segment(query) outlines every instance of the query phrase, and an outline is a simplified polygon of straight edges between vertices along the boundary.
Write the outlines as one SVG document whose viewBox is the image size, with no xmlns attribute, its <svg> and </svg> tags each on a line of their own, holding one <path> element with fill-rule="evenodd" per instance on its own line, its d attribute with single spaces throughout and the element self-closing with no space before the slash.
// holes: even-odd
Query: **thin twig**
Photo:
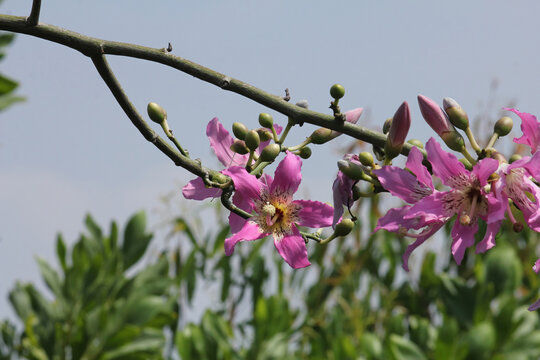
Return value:
<svg viewBox="0 0 540 360">
<path fill-rule="evenodd" d="M 26 18 L 26 25 L 29 26 L 34 26 L 38 24 L 39 23 L 39 19 L 41 6 L 41 0 L 33 0 L 33 2 L 30 15 Z"/>
<path fill-rule="evenodd" d="M 250 218 L 252 215 L 234 205 L 231 200 L 231 196 L 233 195 L 234 189 L 231 185 L 230 187 L 222 190 L 221 199 L 221 201 L 225 208 L 246 219 Z"/>
</svg>

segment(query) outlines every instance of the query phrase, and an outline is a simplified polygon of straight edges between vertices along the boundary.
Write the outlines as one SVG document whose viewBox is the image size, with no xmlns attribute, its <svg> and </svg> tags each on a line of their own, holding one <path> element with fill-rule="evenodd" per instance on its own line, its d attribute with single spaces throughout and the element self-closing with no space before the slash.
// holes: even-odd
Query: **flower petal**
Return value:
<svg viewBox="0 0 540 360">
<path fill-rule="evenodd" d="M 415 204 L 411 208 L 409 212 L 404 216 L 404 219 L 408 219 L 419 218 L 426 222 L 432 222 L 447 221 L 449 215 L 445 213 L 442 200 L 446 192 L 434 192 L 433 194 L 425 197 L 420 200 Z"/>
<path fill-rule="evenodd" d="M 208 198 L 213 198 L 221 196 L 221 189 L 215 188 L 210 188 L 206 187 L 202 178 L 198 177 L 189 182 L 183 187 L 182 192 L 183 195 L 186 199 L 201 200 Z"/>
<path fill-rule="evenodd" d="M 305 242 L 300 234 L 298 229 L 293 224 L 292 228 L 292 232 L 280 239 L 276 239 L 274 236 L 274 243 L 276 248 L 279 253 L 283 258 L 291 267 L 296 269 L 305 267 L 310 265 L 307 255 L 307 250 Z"/>
<path fill-rule="evenodd" d="M 482 241 L 479 242 L 476 247 L 476 253 L 482 253 L 490 249 L 496 245 L 495 240 L 501 224 L 501 221 L 497 221 L 488 224 L 487 226 L 486 233 Z"/>
<path fill-rule="evenodd" d="M 527 169 L 533 178 L 534 178 L 538 181 L 540 181 L 540 151 L 534 154 L 530 159 L 531 160 L 527 162 L 522 166 Z"/>
<path fill-rule="evenodd" d="M 515 143 L 527 145 L 531 148 L 531 152 L 534 154 L 538 149 L 540 145 L 540 124 L 535 116 L 531 114 L 519 111 L 515 109 L 511 108 L 504 108 L 504 110 L 512 111 L 520 117 L 522 121 L 521 125 L 521 129 L 523 134 L 520 138 L 513 138 Z"/>
<path fill-rule="evenodd" d="M 393 208 L 387 211 L 387 212 L 384 216 L 380 217 L 374 230 L 374 232 L 379 231 L 377 230 L 383 229 L 392 232 L 399 232 L 400 228 L 404 227 L 403 224 L 403 218 L 406 213 L 410 210 L 411 206 L 404 206 L 400 208 Z"/>
<path fill-rule="evenodd" d="M 333 228 L 339 222 L 344 211 L 343 207 L 350 203 L 352 206 L 352 192 L 353 180 L 344 175 L 341 171 L 339 171 L 335 180 L 332 187 L 333 191 L 333 200 L 334 212 L 332 224 Z"/>
<path fill-rule="evenodd" d="M 233 204 L 246 212 L 251 213 L 253 209 L 253 203 L 249 199 L 244 197 L 241 192 L 235 192 L 233 199 Z M 229 221 L 230 229 L 231 233 L 235 233 L 241 230 L 245 224 L 247 220 L 231 211 L 229 217 Z"/>
<path fill-rule="evenodd" d="M 383 166 L 381 169 L 373 170 L 384 189 L 388 190 L 393 195 L 398 197 L 408 203 L 415 203 L 420 199 L 431 193 L 431 189 L 423 186 L 418 181 L 416 177 L 407 171 L 395 166 Z"/>
<path fill-rule="evenodd" d="M 291 197 L 297 190 L 301 181 L 301 170 L 302 162 L 299 156 L 287 151 L 285 158 L 280 162 L 276 169 L 274 179 L 270 189 L 273 194 L 276 189 L 281 189 L 278 191 L 288 193 Z"/>
<path fill-rule="evenodd" d="M 222 171 L 222 173 L 231 177 L 233 181 L 235 187 L 235 191 L 245 198 L 250 199 L 259 198 L 262 189 L 264 184 L 258 180 L 255 176 L 250 174 L 243 167 L 235 166 Z"/>
<path fill-rule="evenodd" d="M 481 186 L 485 186 L 487 183 L 488 177 L 497 170 L 499 166 L 499 162 L 497 160 L 490 158 L 484 158 L 474 165 L 473 170 L 472 168 L 472 173 L 475 174 L 480 182 Z"/>
<path fill-rule="evenodd" d="M 420 150 L 416 147 L 412 147 L 409 153 L 408 158 L 406 163 L 406 167 L 414 174 L 415 174 L 419 182 L 433 189 L 434 189 L 432 181 L 432 177 L 428 170 L 422 163 L 424 158 Z"/>
<path fill-rule="evenodd" d="M 540 308 L 540 299 L 538 300 L 534 303 L 528 307 L 529 312 L 530 311 L 534 311 Z"/>
<path fill-rule="evenodd" d="M 235 234 L 225 240 L 224 244 L 225 250 L 225 254 L 228 256 L 232 255 L 235 245 L 240 241 L 250 241 L 259 239 L 264 237 L 268 235 L 267 233 L 262 233 L 261 230 L 257 224 L 251 221 L 247 221 L 241 230 Z"/>
<path fill-rule="evenodd" d="M 409 271 L 408 260 L 413 251 L 427 240 L 435 233 L 445 224 L 443 223 L 439 223 L 441 224 L 434 225 L 428 233 L 427 233 L 423 236 L 419 237 L 411 244 L 407 247 L 402 257 L 403 264 L 402 265 L 403 269 L 408 272 Z"/>
<path fill-rule="evenodd" d="M 428 154 L 428 160 L 432 165 L 433 173 L 442 180 L 445 185 L 451 186 L 451 178 L 459 176 L 458 174 L 469 173 L 461 162 L 454 155 L 443 150 L 438 142 L 434 138 L 430 138 L 427 143 L 426 147 Z"/>
<path fill-rule="evenodd" d="M 453 239 L 452 248 L 451 246 L 452 253 L 457 264 L 460 265 L 463 259 L 466 249 L 474 244 L 474 236 L 478 230 L 478 222 L 470 225 L 463 225 L 459 222 L 459 218 L 455 222 L 451 232 L 451 235 Z"/>
<path fill-rule="evenodd" d="M 297 223 L 301 226 L 304 226 L 314 228 L 326 227 L 332 225 L 333 215 L 334 211 L 333 207 L 324 203 L 318 201 L 302 200 L 296 200 L 292 202 L 303 206 L 298 215 L 300 219 Z"/>
<path fill-rule="evenodd" d="M 241 166 L 245 165 L 248 159 L 248 155 L 241 155 L 233 152 L 229 149 L 234 140 L 216 117 L 214 118 L 208 123 L 206 133 L 209 139 L 211 146 L 220 162 L 226 167 L 235 166 Z"/>
</svg>

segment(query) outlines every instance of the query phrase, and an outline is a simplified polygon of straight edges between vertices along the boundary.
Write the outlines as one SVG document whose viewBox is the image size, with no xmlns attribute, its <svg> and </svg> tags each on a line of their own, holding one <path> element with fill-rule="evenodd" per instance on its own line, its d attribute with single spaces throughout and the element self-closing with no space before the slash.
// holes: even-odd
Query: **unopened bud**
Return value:
<svg viewBox="0 0 540 360">
<path fill-rule="evenodd" d="M 323 144 L 332 139 L 332 130 L 330 129 L 324 128 L 320 128 L 316 130 L 310 135 L 311 142 L 318 145 Z"/>
<path fill-rule="evenodd" d="M 507 161 L 504 155 L 497 151 L 495 151 L 490 154 L 490 157 L 496 160 L 501 164 L 503 163 L 507 163 Z"/>
<path fill-rule="evenodd" d="M 260 142 L 260 138 L 258 133 L 254 130 L 251 130 L 247 132 L 247 133 L 244 140 L 248 149 L 252 151 L 254 151 L 259 146 Z"/>
<path fill-rule="evenodd" d="M 411 121 L 410 111 L 407 103 L 405 100 L 400 106 L 394 115 L 387 138 L 385 145 L 385 153 L 387 159 L 392 159 L 399 155 L 404 143 L 410 127 Z"/>
<path fill-rule="evenodd" d="M 447 132 L 446 132 L 441 135 L 440 135 L 443 140 L 450 149 L 459 152 L 463 151 L 465 148 L 465 143 L 463 137 L 455 130 Z"/>
<path fill-rule="evenodd" d="M 353 201 L 356 201 L 362 197 L 362 193 L 359 182 L 358 183 L 354 185 L 352 189 L 352 195 Z"/>
<path fill-rule="evenodd" d="M 360 162 L 365 166 L 373 167 L 374 165 L 374 159 L 372 154 L 368 152 L 361 152 L 358 156 Z"/>
<path fill-rule="evenodd" d="M 469 162 L 470 161 L 464 158 L 459 159 L 459 161 L 464 165 L 467 170 L 471 171 L 473 167 L 471 163 Z"/>
<path fill-rule="evenodd" d="M 340 223 L 336 224 L 335 228 L 334 233 L 336 237 L 340 237 L 348 235 L 352 230 L 354 227 L 354 223 L 351 219 L 347 218 L 344 218 Z"/>
<path fill-rule="evenodd" d="M 513 125 L 513 119 L 507 116 L 503 116 L 498 120 L 497 121 L 494 126 L 494 132 L 498 134 L 501 137 L 505 136 L 511 132 Z"/>
<path fill-rule="evenodd" d="M 420 140 L 416 139 L 411 139 L 406 142 L 421 149 L 425 148 L 424 147 L 423 143 Z"/>
<path fill-rule="evenodd" d="M 353 180 L 360 180 L 363 176 L 364 173 L 362 168 L 358 165 L 352 162 L 345 160 L 339 160 L 337 163 L 339 170 L 348 177 Z"/>
<path fill-rule="evenodd" d="M 339 84 L 335 84 L 331 87 L 330 92 L 331 97 L 337 100 L 343 97 L 345 93 L 345 90 L 343 86 Z"/>
<path fill-rule="evenodd" d="M 162 124 L 167 118 L 167 114 L 166 112 L 161 106 L 154 102 L 150 102 L 147 107 L 147 112 L 149 116 L 152 121 L 158 124 Z"/>
<path fill-rule="evenodd" d="M 312 152 L 310 148 L 308 147 L 303 147 L 299 150 L 299 154 L 298 155 L 303 159 L 308 159 L 312 154 Z"/>
<path fill-rule="evenodd" d="M 270 162 L 274 161 L 275 159 L 279 154 L 281 150 L 281 148 L 279 144 L 270 144 L 265 147 L 264 147 L 259 156 L 259 160 L 261 161 Z"/>
<path fill-rule="evenodd" d="M 383 134 L 388 134 L 389 131 L 392 123 L 393 118 L 390 118 L 386 119 L 383 125 L 383 126 L 382 130 Z"/>
<path fill-rule="evenodd" d="M 270 129 L 273 125 L 273 118 L 270 114 L 266 113 L 260 113 L 259 116 L 258 121 L 259 119 L 259 123 L 262 127 Z"/>
<path fill-rule="evenodd" d="M 432 100 L 422 95 L 417 95 L 418 103 L 423 117 L 430 127 L 440 136 L 445 133 L 453 130 L 445 114 L 439 106 Z"/>
<path fill-rule="evenodd" d="M 514 154 L 510 156 L 509 161 L 510 164 L 521 159 L 522 159 L 522 155 L 518 154 Z"/>
<path fill-rule="evenodd" d="M 259 135 L 261 143 L 262 142 L 267 141 L 273 138 L 272 132 L 269 130 L 265 128 L 260 128 L 256 130 Z"/>
<path fill-rule="evenodd" d="M 233 133 L 236 137 L 237 138 L 241 140 L 244 140 L 248 131 L 249 131 L 247 127 L 242 123 L 238 122 L 234 122 L 232 126 L 232 129 Z"/>
<path fill-rule="evenodd" d="M 455 127 L 462 130 L 466 130 L 469 126 L 469 121 L 468 116 L 458 103 L 452 98 L 447 97 L 443 99 L 443 105 L 444 109 L 447 114 L 450 121 Z"/>
<path fill-rule="evenodd" d="M 246 145 L 244 141 L 237 139 L 236 139 L 230 147 L 231 151 L 243 155 L 249 153 L 249 150 Z"/>
</svg>

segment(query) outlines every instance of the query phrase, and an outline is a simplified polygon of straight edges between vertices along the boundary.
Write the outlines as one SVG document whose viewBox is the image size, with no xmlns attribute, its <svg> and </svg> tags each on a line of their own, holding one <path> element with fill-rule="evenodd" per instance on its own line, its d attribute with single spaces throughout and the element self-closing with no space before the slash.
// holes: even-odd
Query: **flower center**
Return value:
<svg viewBox="0 0 540 360">
<path fill-rule="evenodd" d="M 455 213 L 458 217 L 458 221 L 463 225 L 471 225 L 476 223 L 479 216 L 487 215 L 487 202 L 480 189 L 480 183 L 476 176 L 472 174 L 468 177 L 461 173 L 453 182 L 457 186 L 445 194 L 442 200 L 443 202 L 443 207 L 448 217 L 453 216 Z"/>
<path fill-rule="evenodd" d="M 263 189 L 259 199 L 255 200 L 255 210 L 256 214 L 253 219 L 259 226 L 264 233 L 271 233 L 278 238 L 282 237 L 292 231 L 292 225 L 299 220 L 298 214 L 302 207 L 292 201 L 292 196 L 290 196 L 277 190 L 272 193 L 268 193 L 267 189 Z"/>
</svg>

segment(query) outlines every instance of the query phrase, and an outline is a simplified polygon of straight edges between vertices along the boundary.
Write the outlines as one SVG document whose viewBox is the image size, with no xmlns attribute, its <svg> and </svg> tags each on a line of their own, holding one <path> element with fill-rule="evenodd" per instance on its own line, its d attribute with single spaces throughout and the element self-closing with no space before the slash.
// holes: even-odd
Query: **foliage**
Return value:
<svg viewBox="0 0 540 360">
<path fill-rule="evenodd" d="M 124 241 L 119 245 L 117 226 L 113 223 L 107 237 L 89 216 L 86 220 L 87 231 L 72 248 L 70 257 L 61 236 L 57 241 L 57 253 L 61 270 L 57 272 L 43 260 L 38 261 L 45 283 L 55 298 L 51 301 L 31 284 L 18 284 L 10 294 L 10 300 L 20 320 L 19 324 L 0 323 L 0 358 L 61 359 L 150 359 L 154 358 L 213 359 L 535 359 L 540 356 L 540 325 L 537 313 L 527 311 L 527 307 L 537 296 L 539 281 L 529 265 L 533 261 L 536 233 L 528 230 L 516 234 L 506 227 L 497 239 L 498 246 L 483 255 L 467 254 L 461 266 L 457 267 L 452 260 L 441 266 L 441 260 L 449 258 L 449 254 L 428 252 L 409 275 L 400 268 L 405 241 L 383 231 L 372 235 L 364 231 L 379 215 L 376 199 L 364 200 L 359 222 L 351 236 L 325 246 L 309 247 L 312 266 L 299 270 L 291 270 L 273 250 L 271 241 L 263 240 L 240 244 L 232 257 L 224 256 L 223 241 L 230 231 L 225 224 L 215 233 L 202 236 L 187 218 L 179 217 L 173 220 L 170 234 L 179 244 L 167 256 L 163 253 L 153 262 L 137 271 L 132 268 L 144 254 L 151 237 L 146 231 L 144 214 L 140 213 L 130 219 L 124 231 Z M 206 309 L 200 307 L 205 299 L 213 299 Z M 411 261 L 422 259 L 418 253 Z"/>
</svg>

